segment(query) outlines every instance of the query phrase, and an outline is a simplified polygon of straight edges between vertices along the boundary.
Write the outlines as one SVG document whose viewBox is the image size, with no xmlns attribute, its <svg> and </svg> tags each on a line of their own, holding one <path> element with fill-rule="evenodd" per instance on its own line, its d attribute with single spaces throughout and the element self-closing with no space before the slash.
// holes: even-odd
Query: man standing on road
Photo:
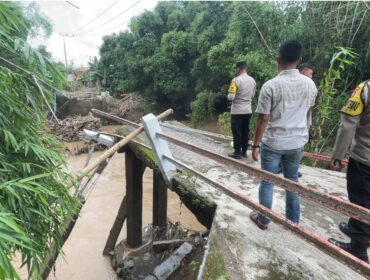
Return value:
<svg viewBox="0 0 370 280">
<path fill-rule="evenodd" d="M 370 80 L 360 84 L 353 92 L 347 103 L 341 110 L 341 124 L 338 132 L 332 158 L 331 165 L 332 169 L 339 170 L 341 161 L 349 151 L 350 158 L 349 159 L 347 174 L 347 189 L 350 202 L 361 206 L 370 209 Z M 352 254 L 365 262 L 369 262 L 367 251 L 370 239 L 370 225 L 364 223 L 350 217 L 348 223 L 343 222 L 339 224 L 339 229 L 351 238 L 351 243 L 346 243 L 330 238 L 330 242 Z"/>
<path fill-rule="evenodd" d="M 231 110 L 231 126 L 233 137 L 234 153 L 229 154 L 230 157 L 239 159 L 247 156 L 247 150 L 249 139 L 249 129 L 250 119 L 252 115 L 252 100 L 255 94 L 256 86 L 255 80 L 247 74 L 246 65 L 245 61 L 236 62 L 236 77 L 231 82 L 228 93 L 228 100 L 232 101 Z"/>
<path fill-rule="evenodd" d="M 315 73 L 315 68 L 313 64 L 309 63 L 303 63 L 298 66 L 299 73 L 311 79 L 312 79 Z M 309 110 L 307 116 L 307 127 L 310 134 L 310 128 L 312 125 L 312 112 L 313 111 Z M 282 165 L 280 165 L 279 172 L 278 172 L 279 174 L 282 173 Z M 300 172 L 298 172 L 298 177 L 302 177 L 302 173 Z"/>
<path fill-rule="evenodd" d="M 313 81 L 309 78 L 300 74 L 297 68 L 301 61 L 302 47 L 301 43 L 295 40 L 291 40 L 282 44 L 279 51 L 279 57 L 277 58 L 279 73 L 274 79 L 270 80 L 263 85 L 260 94 L 256 112 L 259 113 L 252 154 L 253 159 L 257 161 L 261 152 L 261 168 L 272 173 L 278 174 L 280 164 L 282 164 L 284 177 L 294 181 L 298 181 L 298 170 L 303 152 L 303 147 L 308 141 L 307 114 L 311 106 L 313 106 L 317 93 L 317 89 Z M 299 223 L 300 213 L 300 197 L 298 194 L 286 191 L 286 217 L 295 223 Z M 263 180 L 260 185 L 259 190 L 259 203 L 271 210 L 273 198 L 273 186 L 268 182 Z M 270 220 L 266 217 L 254 211 L 250 214 L 250 218 L 262 229 L 267 229 Z"/>
</svg>

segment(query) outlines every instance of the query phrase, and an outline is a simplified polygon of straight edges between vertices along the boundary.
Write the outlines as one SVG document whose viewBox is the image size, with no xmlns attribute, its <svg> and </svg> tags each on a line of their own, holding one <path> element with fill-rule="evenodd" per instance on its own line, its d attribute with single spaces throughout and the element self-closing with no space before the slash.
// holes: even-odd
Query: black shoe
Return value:
<svg viewBox="0 0 370 280">
<path fill-rule="evenodd" d="M 358 258 L 368 263 L 369 263 L 369 261 L 367 253 L 367 242 L 361 242 L 354 240 L 353 240 L 349 243 L 342 242 L 332 238 L 329 238 L 328 241 L 334 245 L 344 250 Z"/>
<path fill-rule="evenodd" d="M 243 158 L 247 158 L 247 156 L 248 158 L 247 153 L 242 153 L 241 156 Z"/>
<path fill-rule="evenodd" d="M 338 226 L 341 232 L 348 236 L 348 237 L 352 237 L 352 235 L 348 225 L 349 224 L 345 222 L 341 222 Z"/>
<path fill-rule="evenodd" d="M 350 229 L 348 223 L 344 222 L 340 222 L 342 223 L 339 223 L 338 228 L 339 226 L 340 231 L 346 235 L 351 238 L 353 237 L 353 234 Z M 370 247 L 370 242 L 368 242 L 367 245 L 367 247 Z"/>
<path fill-rule="evenodd" d="M 302 173 L 298 171 L 298 176 L 299 178 L 302 177 Z"/>
<path fill-rule="evenodd" d="M 228 154 L 228 156 L 236 159 L 241 159 L 242 158 L 240 153 L 237 153 L 236 152 Z"/>
</svg>

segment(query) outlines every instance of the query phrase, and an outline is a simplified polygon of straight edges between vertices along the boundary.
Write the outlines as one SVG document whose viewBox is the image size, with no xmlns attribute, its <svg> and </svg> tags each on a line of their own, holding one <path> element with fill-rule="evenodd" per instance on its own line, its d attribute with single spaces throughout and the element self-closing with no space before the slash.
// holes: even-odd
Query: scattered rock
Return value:
<svg viewBox="0 0 370 280">
<path fill-rule="evenodd" d="M 134 261 L 132 260 L 128 260 L 124 262 L 124 269 L 130 269 L 134 267 Z"/>
<path fill-rule="evenodd" d="M 199 244 L 202 240 L 203 239 L 199 236 L 196 236 L 194 239 L 194 243 L 197 244 Z"/>
<path fill-rule="evenodd" d="M 158 280 L 155 276 L 151 275 L 149 275 L 145 277 L 144 280 Z"/>
<path fill-rule="evenodd" d="M 152 256 L 149 252 L 148 252 L 144 254 L 143 259 L 144 262 L 149 262 L 151 260 Z"/>
<path fill-rule="evenodd" d="M 116 272 L 118 276 L 122 276 L 123 274 L 123 268 L 118 268 L 116 271 Z"/>
</svg>

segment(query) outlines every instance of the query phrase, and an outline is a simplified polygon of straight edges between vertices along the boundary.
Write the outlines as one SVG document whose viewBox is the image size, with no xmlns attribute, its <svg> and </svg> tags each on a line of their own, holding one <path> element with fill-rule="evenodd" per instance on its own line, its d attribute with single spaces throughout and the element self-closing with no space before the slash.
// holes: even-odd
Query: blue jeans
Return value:
<svg viewBox="0 0 370 280">
<path fill-rule="evenodd" d="M 298 171 L 303 153 L 303 148 L 288 150 L 274 150 L 262 143 L 260 148 L 261 164 L 261 168 L 272 173 L 276 174 L 279 172 L 280 164 L 282 165 L 283 173 L 285 178 L 298 182 Z M 300 216 L 300 197 L 298 194 L 286 191 L 286 217 L 294 223 L 298 223 Z M 273 200 L 273 185 L 266 181 L 262 180 L 259 189 L 259 203 L 270 209 L 271 209 Z M 258 218 L 261 223 L 267 224 L 271 221 L 266 217 L 260 214 L 259 214 Z"/>
</svg>

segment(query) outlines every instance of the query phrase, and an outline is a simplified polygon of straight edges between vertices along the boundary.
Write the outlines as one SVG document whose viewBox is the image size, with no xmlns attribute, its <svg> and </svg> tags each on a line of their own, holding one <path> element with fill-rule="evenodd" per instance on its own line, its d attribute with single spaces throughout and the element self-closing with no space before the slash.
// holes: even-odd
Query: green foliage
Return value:
<svg viewBox="0 0 370 280">
<path fill-rule="evenodd" d="M 139 108 L 144 112 L 144 114 L 154 113 L 155 114 L 159 112 L 157 108 L 156 109 L 155 104 L 147 100 L 145 100 L 139 104 Z"/>
<path fill-rule="evenodd" d="M 218 123 L 217 124 L 222 134 L 227 135 L 225 136 L 230 136 L 232 135 L 231 126 L 231 116 L 230 112 L 225 112 L 221 114 L 220 114 L 218 119 Z"/>
<path fill-rule="evenodd" d="M 246 59 L 248 66 L 248 73 L 257 81 L 257 92 L 265 81 L 275 76 L 277 72 L 275 58 L 279 45 L 286 39 L 299 39 L 304 45 L 303 61 L 313 61 L 317 67 L 317 80 L 326 79 L 325 73 L 332 71 L 331 75 L 339 74 L 328 69 L 337 46 L 342 46 L 346 49 L 351 49 L 361 57 L 355 67 L 338 69 L 341 76 L 337 78 L 333 88 L 343 93 L 334 95 L 330 104 L 339 104 L 332 107 L 334 111 L 343 101 L 345 95 L 361 81 L 370 78 L 370 46 L 368 38 L 370 31 L 370 20 L 367 2 L 283 1 L 266 2 L 250 1 L 220 2 L 216 1 L 195 1 L 179 2 L 160 2 L 153 11 L 147 11 L 132 20 L 129 31 L 123 32 L 105 37 L 100 50 L 101 58 L 100 63 L 106 74 L 106 85 L 111 92 L 136 91 L 145 95 L 158 111 L 170 107 L 174 108 L 177 115 L 182 117 L 194 107 L 198 112 L 192 112 L 193 124 L 200 123 L 212 109 L 206 108 L 201 113 L 201 104 L 208 106 L 203 92 L 214 92 L 226 94 L 228 86 L 234 74 L 234 64 L 237 60 Z M 227 109 L 227 100 L 224 105 L 214 109 L 219 113 Z M 319 104 L 329 108 L 326 104 L 328 100 L 320 100 Z M 338 115 L 332 115 L 333 121 L 337 122 Z M 194 100 L 199 106 L 189 106 Z M 252 131 L 256 120 L 252 117 Z M 254 109 L 258 93 L 253 104 Z M 195 97 L 202 93 L 200 98 Z"/>
<path fill-rule="evenodd" d="M 59 232 L 63 223 L 75 210 L 78 204 L 75 199 L 71 197 L 65 186 L 66 181 L 71 179 L 62 169 L 65 164 L 65 160 L 59 151 L 60 145 L 56 139 L 46 133 L 45 119 L 47 112 L 44 100 L 35 81 L 32 76 L 0 59 L 0 143 L 0 279 L 20 279 L 12 261 L 16 255 L 21 256 L 22 264 L 27 267 L 30 279 L 41 279 L 40 268 L 49 248 L 51 240 L 56 241 L 57 246 L 60 246 L 61 237 Z M 22 16 L 22 9 L 18 4 L 9 2 L 0 2 L 0 47 L 0 57 L 5 57 L 10 61 L 41 78 L 46 83 L 39 82 L 49 103 L 53 103 L 53 96 L 48 87 L 44 87 L 45 83 L 56 85 L 61 80 L 61 75 L 47 58 L 43 57 L 40 52 L 31 48 L 24 40 L 27 36 L 28 20 Z"/>
<path fill-rule="evenodd" d="M 100 93 L 100 89 L 103 83 L 105 83 L 105 74 L 97 57 L 93 57 L 88 63 L 89 69 L 84 73 L 82 75 L 78 82 L 81 84 L 86 84 L 90 87 L 95 87 L 98 93 L 99 91 Z"/>
<path fill-rule="evenodd" d="M 313 138 L 309 146 L 310 149 L 320 154 L 324 147 L 330 145 L 331 147 L 335 134 L 340 122 L 340 110 L 346 101 L 347 97 L 337 92 L 336 85 L 338 84 L 343 86 L 344 81 L 342 76 L 348 68 L 354 67 L 354 61 L 357 57 L 357 55 L 352 49 L 348 49 L 341 47 L 337 47 L 338 51 L 332 57 L 328 71 L 323 73 L 323 79 L 321 80 L 319 89 L 320 91 L 318 100 L 313 113 L 313 123 L 312 132 Z"/>
<path fill-rule="evenodd" d="M 195 100 L 191 104 L 192 115 L 191 119 L 191 123 L 193 127 L 196 127 L 203 122 L 210 118 L 212 118 L 216 115 L 217 111 L 217 109 L 216 111 L 217 106 L 223 98 L 222 94 L 211 92 L 210 92 L 204 91 L 206 92 L 202 92 L 197 95 Z"/>
</svg>

